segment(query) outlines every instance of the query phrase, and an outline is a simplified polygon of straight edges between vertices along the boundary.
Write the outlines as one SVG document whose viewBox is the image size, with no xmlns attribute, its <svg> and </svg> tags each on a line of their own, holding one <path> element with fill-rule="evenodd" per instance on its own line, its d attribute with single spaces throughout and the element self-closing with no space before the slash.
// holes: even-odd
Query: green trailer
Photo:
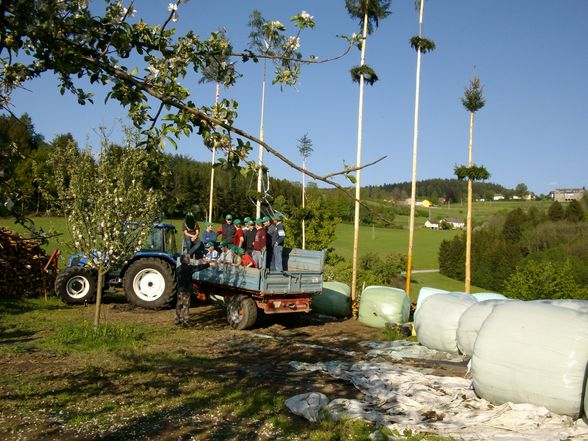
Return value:
<svg viewBox="0 0 588 441">
<path fill-rule="evenodd" d="M 256 321 L 260 310 L 265 314 L 310 313 L 312 296 L 322 293 L 325 252 L 319 251 L 283 248 L 284 271 L 274 273 L 266 268 L 259 269 L 218 263 L 213 263 L 209 268 L 193 273 L 194 286 L 198 296 L 214 299 L 221 299 L 226 306 L 228 323 L 235 329 L 250 329 Z"/>
</svg>

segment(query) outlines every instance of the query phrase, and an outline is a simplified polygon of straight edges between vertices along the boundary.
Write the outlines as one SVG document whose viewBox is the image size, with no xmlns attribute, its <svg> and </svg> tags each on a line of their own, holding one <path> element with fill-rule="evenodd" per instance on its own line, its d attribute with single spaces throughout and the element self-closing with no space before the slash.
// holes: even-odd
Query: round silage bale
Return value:
<svg viewBox="0 0 588 441">
<path fill-rule="evenodd" d="M 578 417 L 580 412 L 588 359 L 588 314 L 567 308 L 534 302 L 507 302 L 494 308 L 479 331 L 472 358 L 472 371 L 474 388 L 478 395 L 496 404 L 502 404 L 506 402 L 527 403 L 544 407 L 556 413 Z"/>
<path fill-rule="evenodd" d="M 422 287 L 419 292 L 416 305 L 415 312 L 419 310 L 421 305 L 424 301 L 426 299 L 430 296 L 436 294 L 445 294 L 450 292 L 445 290 L 429 287 Z"/>
<path fill-rule="evenodd" d="M 533 303 L 547 304 L 561 307 L 574 310 L 579 312 L 588 313 L 588 300 L 566 299 L 542 299 L 540 300 L 535 300 L 530 302 Z"/>
<path fill-rule="evenodd" d="M 506 299 L 507 297 L 502 294 L 496 293 L 487 292 L 483 293 L 477 293 L 471 294 L 480 302 L 488 300 L 497 300 Z"/>
<path fill-rule="evenodd" d="M 419 343 L 428 348 L 456 354 L 459 353 L 456 341 L 456 336 L 459 320 L 463 312 L 478 300 L 468 294 L 453 292 L 452 293 L 440 294 L 430 296 L 423 301 L 420 309 L 415 312 L 415 320 L 414 320 L 416 332 Z"/>
<path fill-rule="evenodd" d="M 404 290 L 396 288 L 383 286 L 368 286 L 363 291 L 360 298 L 358 318 L 361 322 L 369 326 L 379 328 L 383 328 L 390 322 L 401 324 L 408 322 L 410 310 L 410 304 L 409 299 Z"/>
<path fill-rule="evenodd" d="M 473 355 L 474 345 L 481 327 L 484 322 L 496 306 L 513 300 L 504 298 L 504 299 L 478 301 L 465 310 L 459 319 L 456 335 L 456 341 L 458 349 L 462 354 L 470 357 Z"/>
<path fill-rule="evenodd" d="M 351 291 L 349 286 L 344 283 L 336 281 L 323 282 L 323 290 L 321 294 L 317 295 L 313 295 L 311 304 L 313 312 L 336 317 L 347 317 L 351 315 L 351 302 L 350 295 Z"/>
</svg>

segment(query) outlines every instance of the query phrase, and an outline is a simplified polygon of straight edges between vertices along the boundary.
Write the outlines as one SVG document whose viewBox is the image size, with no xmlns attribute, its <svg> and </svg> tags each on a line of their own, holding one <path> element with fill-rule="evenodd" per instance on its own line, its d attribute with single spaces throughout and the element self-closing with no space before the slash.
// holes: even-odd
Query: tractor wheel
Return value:
<svg viewBox="0 0 588 441">
<path fill-rule="evenodd" d="M 134 305 L 149 309 L 158 309 L 166 307 L 172 302 L 176 295 L 176 286 L 174 269 L 168 263 L 156 258 L 145 258 L 136 261 L 129 266 L 125 273 L 123 280 L 123 284 L 128 302 Z"/>
<path fill-rule="evenodd" d="M 81 267 L 69 267 L 57 273 L 54 286 L 56 294 L 67 304 L 81 304 L 93 302 L 95 300 L 96 292 L 97 278 L 95 272 L 90 269 Z"/>
<path fill-rule="evenodd" d="M 255 302 L 251 297 L 243 295 L 237 295 L 228 301 L 227 308 L 227 320 L 231 327 L 238 330 L 244 330 L 251 329 L 255 323 L 257 318 L 257 306 Z"/>
</svg>

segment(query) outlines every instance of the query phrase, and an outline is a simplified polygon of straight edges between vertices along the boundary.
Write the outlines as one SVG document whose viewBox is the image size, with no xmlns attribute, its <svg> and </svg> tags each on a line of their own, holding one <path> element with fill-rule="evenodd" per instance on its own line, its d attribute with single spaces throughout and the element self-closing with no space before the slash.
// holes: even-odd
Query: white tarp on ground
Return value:
<svg viewBox="0 0 588 441">
<path fill-rule="evenodd" d="M 465 440 L 526 440 L 547 441 L 567 439 L 574 440 L 588 440 L 588 425 L 583 421 L 551 413 L 547 409 L 531 405 L 506 403 L 497 407 L 477 397 L 472 388 L 472 381 L 463 378 L 428 375 L 395 363 L 362 361 L 357 363 L 332 361 L 314 364 L 291 362 L 292 367 L 302 370 L 322 371 L 327 375 L 348 381 L 356 386 L 365 396 L 364 401 L 335 399 L 324 408 L 335 419 L 343 415 L 349 418 L 361 418 L 386 426 L 391 430 L 419 432 L 451 436 Z"/>
</svg>

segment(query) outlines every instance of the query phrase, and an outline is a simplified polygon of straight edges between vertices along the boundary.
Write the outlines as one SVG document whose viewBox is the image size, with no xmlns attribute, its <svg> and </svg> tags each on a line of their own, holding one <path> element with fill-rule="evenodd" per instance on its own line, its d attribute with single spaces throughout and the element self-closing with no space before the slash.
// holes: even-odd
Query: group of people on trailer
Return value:
<svg viewBox="0 0 588 441">
<path fill-rule="evenodd" d="M 225 215 L 225 222 L 214 232 L 214 224 L 208 221 L 204 225 L 205 229 L 201 234 L 199 226 L 192 216 L 187 216 L 183 228 L 183 253 L 197 259 L 201 259 L 211 264 L 222 264 L 239 265 L 254 268 L 268 268 L 272 271 L 283 271 L 282 255 L 286 234 L 281 213 L 274 213 L 272 217 L 266 216 L 254 220 L 248 217 L 243 220 L 233 218 L 231 214 Z"/>
</svg>

